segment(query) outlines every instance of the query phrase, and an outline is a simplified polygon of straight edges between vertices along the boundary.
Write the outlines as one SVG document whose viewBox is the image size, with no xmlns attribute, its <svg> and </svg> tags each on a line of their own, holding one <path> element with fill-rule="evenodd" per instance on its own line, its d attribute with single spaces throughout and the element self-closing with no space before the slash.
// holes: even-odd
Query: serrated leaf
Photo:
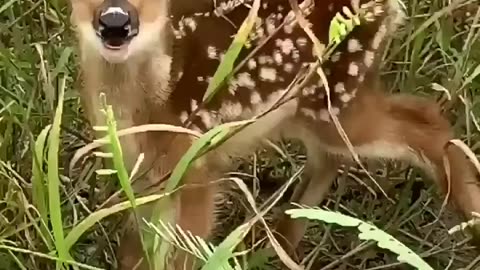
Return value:
<svg viewBox="0 0 480 270">
<path fill-rule="evenodd" d="M 352 217 L 336 212 L 319 209 L 306 208 L 304 209 L 291 209 L 284 212 L 294 218 L 307 218 L 311 220 L 320 220 L 327 223 L 334 223 L 346 227 L 357 227 L 360 231 L 359 238 L 363 240 L 372 240 L 376 241 L 379 247 L 390 250 L 398 255 L 397 259 L 401 262 L 403 262 L 415 267 L 420 270 L 433 270 L 433 268 L 426 263 L 423 259 L 402 243 L 400 242 L 392 236 L 373 225 Z"/>
</svg>

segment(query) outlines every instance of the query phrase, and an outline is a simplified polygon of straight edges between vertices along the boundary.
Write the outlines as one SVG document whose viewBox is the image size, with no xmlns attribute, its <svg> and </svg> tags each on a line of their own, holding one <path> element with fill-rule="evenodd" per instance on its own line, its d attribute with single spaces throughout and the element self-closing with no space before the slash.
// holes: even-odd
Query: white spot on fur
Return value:
<svg viewBox="0 0 480 270">
<path fill-rule="evenodd" d="M 371 67 L 374 61 L 375 53 L 373 51 L 367 50 L 365 53 L 364 59 L 364 63 L 367 68 Z"/>
<path fill-rule="evenodd" d="M 239 102 L 225 101 L 219 110 L 219 113 L 222 117 L 222 119 L 231 120 L 238 118 L 241 115 L 242 111 L 242 106 Z"/>
<path fill-rule="evenodd" d="M 231 95 L 235 95 L 239 85 L 238 86 L 238 82 L 237 78 L 234 78 L 230 80 L 228 86 L 228 90 Z"/>
<path fill-rule="evenodd" d="M 261 80 L 266 81 L 272 82 L 276 81 L 277 77 L 277 71 L 273 68 L 263 67 L 260 69 L 260 73 L 259 75 Z"/>
<path fill-rule="evenodd" d="M 365 20 L 369 22 L 373 22 L 375 21 L 375 17 L 373 13 L 371 12 L 366 12 L 364 16 Z"/>
<path fill-rule="evenodd" d="M 321 109 L 319 112 L 319 119 L 325 122 L 330 122 L 330 116 L 327 109 Z"/>
<path fill-rule="evenodd" d="M 294 48 L 292 52 L 292 58 L 294 61 L 295 62 L 299 62 L 300 58 L 300 54 L 298 49 Z"/>
<path fill-rule="evenodd" d="M 174 35 L 176 39 L 181 39 L 185 36 L 184 35 L 181 31 L 177 30 L 173 30 Z"/>
<path fill-rule="evenodd" d="M 340 60 L 341 52 L 336 52 L 333 54 L 332 55 L 330 59 L 332 63 L 333 62 L 334 63 L 339 61 Z"/>
<path fill-rule="evenodd" d="M 182 111 L 180 114 L 180 120 L 183 124 L 184 123 L 187 121 L 188 117 L 188 113 L 186 111 Z"/>
<path fill-rule="evenodd" d="M 204 82 L 205 80 L 206 79 L 202 76 L 198 76 L 197 79 L 198 82 Z"/>
<path fill-rule="evenodd" d="M 340 109 L 337 107 L 331 107 L 331 114 L 334 116 L 338 116 L 340 112 Z"/>
<path fill-rule="evenodd" d="M 249 69 L 252 70 L 256 68 L 257 66 L 257 62 L 254 60 L 256 59 L 250 58 L 247 63 Z"/>
<path fill-rule="evenodd" d="M 324 85 L 324 83 L 322 79 L 320 77 L 317 82 L 317 86 L 319 87 L 323 87 Z"/>
<path fill-rule="evenodd" d="M 296 43 L 298 47 L 303 48 L 306 46 L 307 46 L 308 42 L 306 38 L 304 37 L 299 37 L 298 39 L 297 37 Z"/>
<path fill-rule="evenodd" d="M 374 8 L 374 15 L 377 16 L 381 16 L 383 14 L 384 10 L 382 5 L 376 5 Z"/>
<path fill-rule="evenodd" d="M 317 94 L 318 99 L 324 99 L 325 98 L 325 94 L 324 90 L 326 89 L 322 88 L 321 90 L 323 91 L 318 91 L 318 96 Z"/>
<path fill-rule="evenodd" d="M 302 93 L 305 96 L 309 96 L 314 94 L 316 89 L 314 85 L 310 85 L 312 86 L 305 87 L 303 88 Z"/>
<path fill-rule="evenodd" d="M 213 59 L 217 59 L 218 55 L 217 50 L 214 46 L 208 46 L 207 49 L 207 54 L 208 58 Z"/>
<path fill-rule="evenodd" d="M 288 23 L 284 25 L 283 29 L 286 34 L 292 34 L 293 32 L 293 26 L 290 24 Z"/>
<path fill-rule="evenodd" d="M 198 103 L 197 100 L 193 99 L 191 101 L 191 111 L 195 111 L 198 107 Z"/>
<path fill-rule="evenodd" d="M 262 38 L 265 36 L 265 32 L 263 28 L 264 27 L 258 26 L 256 29 L 256 33 L 257 37 L 261 39 Z M 261 20 L 260 21 L 261 23 Z"/>
<path fill-rule="evenodd" d="M 292 73 L 294 68 L 294 65 L 291 63 L 285 63 L 284 66 L 284 71 L 288 73 Z"/>
<path fill-rule="evenodd" d="M 345 84 L 342 82 L 340 82 L 336 84 L 334 88 L 334 91 L 337 93 L 341 93 L 345 92 Z"/>
<path fill-rule="evenodd" d="M 266 30 L 269 35 L 273 35 L 274 32 L 276 27 L 275 28 L 275 23 L 273 18 L 270 16 L 265 20 Z"/>
<path fill-rule="evenodd" d="M 356 94 L 358 90 L 357 88 L 356 88 L 352 90 L 351 93 L 352 98 L 355 98 L 356 96 Z"/>
<path fill-rule="evenodd" d="M 190 28 L 192 32 L 196 30 L 197 24 L 195 20 L 189 17 L 185 18 L 184 17 L 184 21 L 186 25 Z"/>
<path fill-rule="evenodd" d="M 209 129 L 213 127 L 215 125 L 214 120 L 211 114 L 212 113 L 207 112 L 207 111 L 202 109 L 202 110 L 199 111 L 198 114 L 199 115 L 202 122 L 207 129 Z"/>
<path fill-rule="evenodd" d="M 273 58 L 275 62 L 277 65 L 281 65 L 283 61 L 283 58 L 281 54 L 278 50 L 275 50 L 273 54 Z"/>
<path fill-rule="evenodd" d="M 353 38 L 348 40 L 347 48 L 350 53 L 354 53 L 362 50 L 362 46 L 359 41 L 360 40 L 356 39 Z"/>
<path fill-rule="evenodd" d="M 260 65 L 271 64 L 273 64 L 274 60 L 273 59 L 271 56 L 262 55 L 258 57 L 258 61 Z"/>
<path fill-rule="evenodd" d="M 286 55 L 289 55 L 292 51 L 294 49 L 294 45 L 291 39 L 288 38 L 284 40 L 279 43 L 281 44 L 277 43 L 281 49 L 282 53 Z"/>
<path fill-rule="evenodd" d="M 240 72 L 237 76 L 237 82 L 239 86 L 244 87 L 251 89 L 254 89 L 256 85 L 254 80 L 251 77 L 249 73 L 245 72 L 241 73 Z"/>
<path fill-rule="evenodd" d="M 357 63 L 353 62 L 352 61 L 349 65 L 348 72 L 349 75 L 354 76 L 358 76 L 359 71 L 359 67 Z"/>
<path fill-rule="evenodd" d="M 257 91 L 253 91 L 250 96 L 250 101 L 252 105 L 256 105 L 262 102 L 262 99 L 260 95 Z"/>
<path fill-rule="evenodd" d="M 349 93 L 345 93 L 340 96 L 340 100 L 344 103 L 347 103 L 348 102 L 353 98 L 352 95 L 348 94 Z"/>
<path fill-rule="evenodd" d="M 311 120 L 316 120 L 316 116 L 314 111 L 310 109 L 306 108 L 301 108 L 300 111 L 303 115 L 307 117 L 313 119 Z"/>
</svg>

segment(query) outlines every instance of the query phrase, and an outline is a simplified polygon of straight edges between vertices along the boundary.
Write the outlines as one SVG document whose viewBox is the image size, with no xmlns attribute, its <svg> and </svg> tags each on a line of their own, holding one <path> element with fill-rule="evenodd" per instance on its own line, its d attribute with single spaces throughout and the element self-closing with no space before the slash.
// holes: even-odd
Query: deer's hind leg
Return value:
<svg viewBox="0 0 480 270">
<path fill-rule="evenodd" d="M 397 95 L 387 96 L 381 93 L 365 91 L 370 89 L 363 89 L 364 91 L 349 107 L 342 111 L 338 117 L 343 128 L 358 155 L 369 158 L 402 160 L 421 168 L 430 176 L 444 193 L 450 192 L 450 199 L 453 203 L 467 218 L 471 218 L 473 210 L 478 213 L 480 209 L 480 202 L 479 173 L 461 150 L 457 147 L 452 145 L 448 146 L 448 142 L 454 138 L 449 122 L 442 116 L 439 106 L 433 102 L 409 95 Z M 322 140 L 327 146 L 327 150 L 347 157 L 352 156 L 340 137 L 335 127 L 330 123 L 316 121 L 315 128 L 319 130 Z M 444 157 L 449 162 L 449 168 L 450 180 L 447 179 L 447 168 L 444 163 Z"/>
</svg>

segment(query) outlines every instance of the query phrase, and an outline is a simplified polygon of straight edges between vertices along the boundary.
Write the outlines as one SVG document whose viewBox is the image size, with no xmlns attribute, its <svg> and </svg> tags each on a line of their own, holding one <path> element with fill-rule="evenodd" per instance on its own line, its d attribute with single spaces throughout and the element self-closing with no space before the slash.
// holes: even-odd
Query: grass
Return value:
<svg viewBox="0 0 480 270">
<path fill-rule="evenodd" d="M 75 87 L 77 71 L 66 2 L 52 0 L 7 0 L 0 5 L 0 269 L 54 269 L 57 262 L 73 262 L 80 269 L 112 269 L 115 264 L 114 251 L 122 219 L 117 213 L 132 206 L 128 203 L 97 210 L 119 188 L 108 175 L 96 174 L 102 168 L 99 158 L 88 158 L 81 167 L 69 171 L 68 164 L 76 150 L 87 143 L 88 134 Z M 408 16 L 407 24 L 397 33 L 385 58 L 383 76 L 388 87 L 387 91 L 410 93 L 435 99 L 442 104 L 458 135 L 476 154 L 480 153 L 480 12 L 475 1 L 452 8 L 447 0 L 405 0 Z M 447 231 L 461 220 L 456 214 L 446 211 L 437 219 L 443 201 L 431 184 L 422 182 L 419 172 L 398 164 L 369 164 L 370 169 L 381 182 L 383 188 L 397 203 L 393 204 L 380 195 L 377 200 L 365 187 L 378 191 L 366 175 L 355 168 L 344 169 L 323 205 L 366 221 L 371 221 L 419 254 L 435 269 L 475 269 L 480 267 L 480 259 L 463 234 L 448 235 Z M 307 269 L 409 269 L 397 262 L 395 254 L 385 252 L 370 242 L 360 241 L 353 230 L 329 224 L 312 222 L 307 235 L 302 243 Z M 250 190 L 253 200 L 264 203 L 280 185 L 297 173 L 305 159 L 304 150 L 296 143 L 280 142 L 270 149 L 256 153 L 248 160 L 239 161 L 239 168 L 230 175 L 243 180 Z M 229 192 L 223 208 L 219 214 L 222 221 L 215 235 L 215 243 L 221 242 L 227 235 L 245 221 L 245 217 L 255 215 L 241 187 Z M 246 249 L 263 244 L 265 235 L 264 226 L 255 224 L 242 245 Z M 271 264 L 276 265 L 277 261 L 267 262 L 265 253 L 260 249 L 256 249 L 239 263 L 248 266 Z M 157 196 L 134 200 L 137 206 L 161 198 Z M 263 217 L 269 224 L 279 211 L 275 208 Z M 52 220 L 51 226 L 45 226 L 49 216 Z M 57 104 L 61 104 L 62 112 L 58 112 Z M 64 90 L 64 98 L 57 99 Z"/>
</svg>

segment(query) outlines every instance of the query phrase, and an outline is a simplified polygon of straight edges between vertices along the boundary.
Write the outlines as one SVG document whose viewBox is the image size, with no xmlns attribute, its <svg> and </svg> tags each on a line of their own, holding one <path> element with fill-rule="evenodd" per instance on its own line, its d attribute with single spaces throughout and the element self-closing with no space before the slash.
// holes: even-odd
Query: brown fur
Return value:
<svg viewBox="0 0 480 270">
<path fill-rule="evenodd" d="M 182 112 L 191 112 L 190 103 L 203 96 L 206 87 L 197 80 L 198 76 L 211 75 L 218 64 L 202 54 L 211 41 L 218 49 L 229 45 L 233 27 L 218 18 L 205 18 L 197 21 L 196 29 L 184 38 L 184 43 L 175 48 L 168 19 L 168 5 L 162 0 L 129 0 L 137 8 L 140 21 L 140 34 L 131 43 L 132 50 L 124 62 L 114 64 L 107 62 L 112 52 L 105 51 L 90 28 L 96 8 L 103 2 L 99 0 L 71 0 L 73 9 L 72 20 L 77 27 L 84 84 L 81 95 L 89 120 L 95 125 L 102 124 L 98 95 L 102 91 L 106 93 L 108 102 L 113 105 L 120 128 L 150 123 L 182 124 Z M 203 238 L 208 237 L 214 223 L 214 195 L 218 189 L 212 182 L 229 168 L 229 156 L 246 156 L 266 138 L 300 138 L 307 148 L 306 180 L 296 188 L 293 201 L 309 205 L 317 205 L 322 201 L 336 175 L 341 159 L 349 160 L 351 156 L 331 121 L 325 121 L 300 113 L 303 108 L 315 114 L 325 109 L 324 99 L 313 100 L 305 95 L 282 106 L 232 138 L 214 152 L 207 155 L 193 166 L 184 180 L 187 185 L 194 185 L 182 190 L 177 200 L 178 222 L 181 227 Z M 330 69 L 329 81 L 340 82 L 345 79 L 348 94 L 353 93 L 351 101 L 343 106 L 338 117 L 356 152 L 362 157 L 400 159 L 421 167 L 432 176 L 438 186 L 445 192 L 447 185 L 443 163 L 444 147 L 453 136 L 448 122 L 442 117 L 436 104 L 413 96 L 387 96 L 370 83 L 378 81 L 371 74 L 377 74 L 376 66 L 359 65 L 360 71 L 368 75 L 365 82 L 347 76 L 348 62 L 364 58 L 360 51 L 337 63 L 328 62 L 324 65 Z M 175 165 L 191 144 L 191 137 L 166 133 L 147 133 L 121 139 L 125 158 L 130 169 L 139 153 L 145 153 L 145 163 L 152 168 L 144 181 L 137 182 L 134 189 L 139 192 L 154 184 Z M 471 217 L 471 211 L 480 211 L 480 189 L 475 185 L 478 175 L 463 153 L 457 147 L 449 147 L 446 152 L 451 168 L 451 200 L 466 217 Z M 259 84 L 252 91 L 258 91 L 262 100 L 257 109 L 244 90 L 231 94 L 222 92 L 205 111 L 204 119 L 199 117 L 194 120 L 194 129 L 207 129 L 208 120 L 214 119 L 210 112 L 220 112 L 226 101 L 240 105 L 241 113 L 236 114 L 233 106 L 227 106 L 221 122 L 247 118 L 269 106 L 267 100 L 285 85 L 261 82 L 262 78 L 258 76 L 253 80 Z M 120 269 L 131 269 L 142 255 L 135 229 L 129 226 L 119 249 Z M 278 226 L 282 244 L 292 254 L 304 234 L 305 223 L 283 217 Z M 350 1 L 322 1 L 310 19 L 314 19 L 314 31 L 325 41 L 327 28 L 325 26 L 336 9 L 341 9 L 343 5 L 350 5 Z M 381 24 L 388 24 L 393 17 L 387 12 L 370 24 L 351 34 L 362 42 L 373 40 Z M 237 22 L 246 15 L 246 9 L 240 8 L 231 14 L 231 19 Z M 177 51 L 182 57 L 173 59 L 174 63 L 186 63 L 179 68 L 184 74 L 171 69 L 172 58 Z M 332 90 L 332 101 L 334 106 L 341 106 L 341 95 Z M 194 3 L 184 0 L 185 10 L 190 13 L 196 11 Z M 289 3 L 283 0 L 269 0 L 274 5 Z M 175 6 L 174 13 L 182 14 L 182 6 Z M 348 52 L 345 44 L 338 48 L 343 53 Z M 301 54 L 302 62 L 308 62 L 310 58 Z M 198 12 L 205 12 L 205 0 Z M 373 52 L 383 52 L 383 44 Z M 182 256 L 174 267 L 179 270 Z M 298 29 L 291 35 L 298 35 L 302 30 Z M 211 32 L 212 26 L 218 26 L 215 31 Z M 327 9 L 329 2 L 333 11 Z"/>
</svg>

